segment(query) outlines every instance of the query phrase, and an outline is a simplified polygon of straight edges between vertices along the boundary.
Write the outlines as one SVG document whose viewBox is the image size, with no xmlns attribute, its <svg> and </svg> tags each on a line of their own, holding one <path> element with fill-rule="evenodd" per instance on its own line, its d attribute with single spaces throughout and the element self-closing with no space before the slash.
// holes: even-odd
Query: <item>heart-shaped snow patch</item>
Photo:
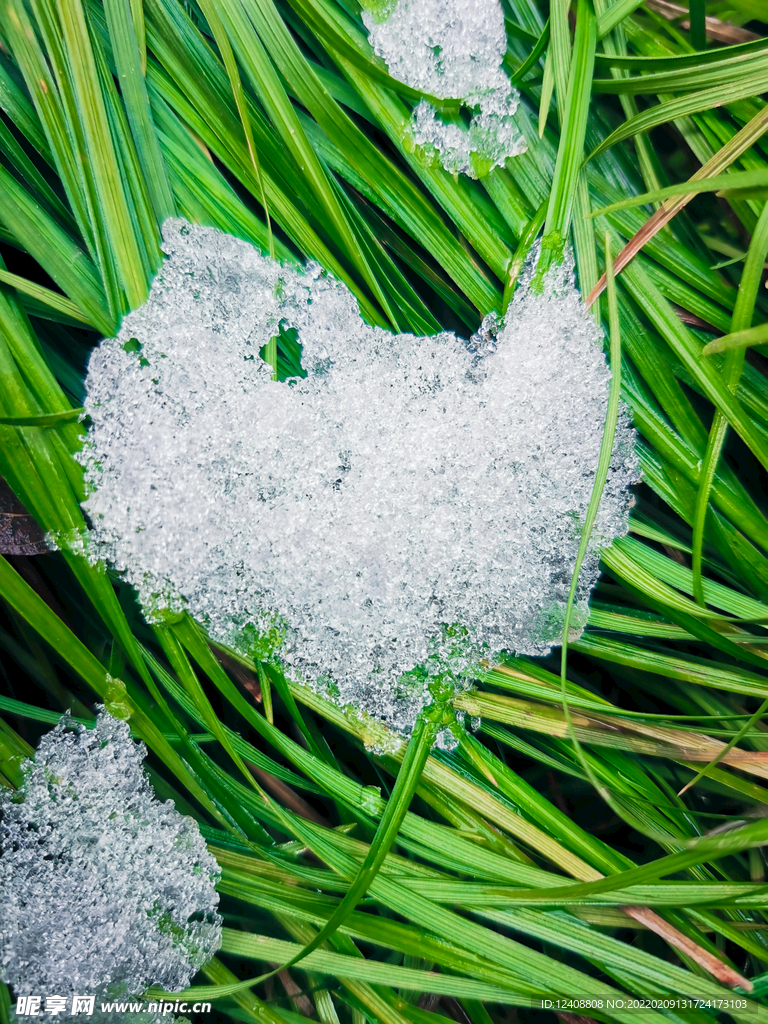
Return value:
<svg viewBox="0 0 768 1024">
<path fill-rule="evenodd" d="M 303 271 L 280 265 L 236 238 L 177 220 L 165 224 L 167 257 L 145 306 L 126 317 L 117 338 L 103 341 L 89 362 L 86 406 L 91 422 L 83 457 L 92 489 L 84 506 L 93 524 L 89 553 L 112 562 L 136 587 L 148 618 L 185 606 L 219 639 L 247 651 L 266 635 L 283 637 L 278 656 L 289 672 L 407 731 L 425 700 L 425 677 L 450 668 L 457 676 L 504 650 L 540 655 L 558 641 L 575 557 L 597 465 L 610 381 L 598 331 L 572 284 L 572 262 L 550 271 L 543 294 L 534 294 L 524 279 L 497 338 L 469 344 L 449 332 L 430 337 L 392 334 L 364 323 L 350 290 L 313 266 Z M 582 629 L 601 547 L 625 532 L 637 462 L 631 427 L 622 415 L 609 479 L 581 579 L 574 625 Z M 307 377 L 277 383 L 258 353 L 281 326 L 297 328 Z"/>
</svg>

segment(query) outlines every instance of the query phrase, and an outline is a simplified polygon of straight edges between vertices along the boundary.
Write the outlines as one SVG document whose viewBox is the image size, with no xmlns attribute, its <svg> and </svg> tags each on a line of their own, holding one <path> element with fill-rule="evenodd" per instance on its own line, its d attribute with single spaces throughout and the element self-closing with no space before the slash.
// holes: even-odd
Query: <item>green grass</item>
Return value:
<svg viewBox="0 0 768 1024">
<path fill-rule="evenodd" d="M 58 554 L 0 559 L 3 692 L 0 702 L 0 784 L 13 785 L 39 734 L 66 708 L 87 722 L 97 701 L 126 715 L 147 746 L 155 791 L 197 819 L 222 867 L 223 949 L 195 982 L 195 994 L 214 1001 L 213 1020 L 284 1022 L 309 1010 L 326 1024 L 549 1021 L 534 1001 L 554 996 L 719 997 L 751 978 L 758 1003 L 768 990 L 768 903 L 763 846 L 768 844 L 768 739 L 762 719 L 768 678 L 768 529 L 764 500 L 768 450 L 765 263 L 768 258 L 768 41 L 746 35 L 727 46 L 705 35 L 705 14 L 762 37 L 768 30 L 757 0 L 690 0 L 690 29 L 660 16 L 651 0 L 507 0 L 508 68 L 523 95 L 520 116 L 529 151 L 478 181 L 451 177 L 402 144 L 402 128 L 417 94 L 391 79 L 369 49 L 356 5 L 340 0 L 1 0 L 0 16 L 0 471 L 43 530 L 61 538 Z M 617 276 L 592 308 L 605 322 L 614 375 L 637 426 L 643 477 L 628 536 L 606 551 L 586 633 L 549 659 L 510 658 L 449 703 L 438 703 L 408 748 L 398 747 L 380 724 L 346 713 L 262 662 L 220 650 L 185 616 L 151 629 L 117 575 L 89 565 L 66 544 L 83 532 L 79 412 L 86 352 L 144 300 L 161 258 L 159 226 L 169 214 L 216 226 L 291 261 L 315 259 L 354 290 L 367 321 L 402 331 L 473 330 L 485 313 L 506 308 L 523 258 L 541 231 L 545 262 L 573 243 L 582 293 L 597 292 L 610 246 Z M 456 726 L 456 749 L 429 752 L 432 736 L 458 711 L 481 720 L 476 731 Z M 283 333 L 266 356 L 281 377 L 296 370 L 296 340 Z M 604 1009 L 583 1011 L 599 1021 L 662 1020 Z M 644 244 L 628 263 L 620 252 L 641 230 Z M 273 967 L 290 963 L 291 996 Z M 704 1024 L 712 1015 L 700 1008 L 683 1019 Z M 7 992 L 0 986 L 0 1021 L 8 1020 Z"/>
</svg>

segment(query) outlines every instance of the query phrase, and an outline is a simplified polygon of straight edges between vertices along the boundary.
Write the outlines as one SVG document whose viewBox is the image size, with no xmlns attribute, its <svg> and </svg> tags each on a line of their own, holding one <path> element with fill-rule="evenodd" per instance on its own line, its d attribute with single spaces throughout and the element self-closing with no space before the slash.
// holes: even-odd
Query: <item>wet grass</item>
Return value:
<svg viewBox="0 0 768 1024">
<path fill-rule="evenodd" d="M 765 870 L 768 741 L 762 719 L 766 692 L 768 395 L 764 359 L 768 241 L 768 29 L 754 0 L 691 1 L 690 13 L 657 2 L 508 0 L 508 67 L 522 93 L 520 117 L 529 152 L 476 182 L 451 177 L 402 144 L 402 127 L 416 98 L 371 55 L 355 5 L 328 0 L 30 0 L 4 0 L 0 9 L 0 375 L 0 471 L 43 531 L 70 539 L 83 531 L 81 471 L 72 458 L 83 432 L 77 418 L 86 352 L 144 299 L 160 260 L 159 225 L 172 213 L 234 233 L 287 260 L 315 259 L 352 288 L 369 323 L 422 333 L 444 326 L 469 331 L 508 300 L 521 257 L 541 229 L 544 263 L 574 244 L 581 290 L 605 323 L 622 395 L 636 419 L 644 474 L 628 536 L 606 552 L 587 631 L 569 647 L 563 682 L 559 655 L 492 666 L 471 692 L 436 705 L 409 747 L 283 677 L 276 666 L 216 649 L 188 617 L 149 628 L 125 585 L 63 544 L 59 553 L 1 558 L 3 696 L 0 700 L 0 780 L 11 786 L 36 739 L 66 707 L 87 722 L 97 701 L 130 716 L 133 732 L 148 744 L 156 791 L 196 817 L 223 868 L 224 947 L 194 986 L 220 1020 L 283 1022 L 312 1016 L 328 1024 L 547 1021 L 536 1001 L 559 997 L 729 998 L 734 987 L 762 1002 L 768 958 Z M 457 710 L 467 715 L 454 751 L 429 751 L 433 729 Z M 284 376 L 296 362 L 296 339 L 285 335 L 266 356 Z M 637 1015 L 587 1004 L 581 1015 L 632 1023 Z M 601 293 L 608 244 L 614 256 L 615 301 Z M 272 978 L 251 982 L 303 953 L 307 958 Z M 684 1015 L 693 1024 L 711 1020 L 711 1004 Z"/>
</svg>

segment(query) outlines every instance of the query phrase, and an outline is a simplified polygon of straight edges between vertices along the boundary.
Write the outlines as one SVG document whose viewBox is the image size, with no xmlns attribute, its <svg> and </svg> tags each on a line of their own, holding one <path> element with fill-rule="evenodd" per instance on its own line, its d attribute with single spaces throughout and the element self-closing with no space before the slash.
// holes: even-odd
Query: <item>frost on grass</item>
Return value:
<svg viewBox="0 0 768 1024">
<path fill-rule="evenodd" d="M 220 945 L 221 929 L 214 886 L 220 870 L 206 848 L 195 821 L 178 813 L 171 802 L 158 802 L 141 767 L 146 750 L 130 738 L 128 724 L 102 712 L 92 730 L 77 725 L 67 716 L 41 739 L 34 761 L 26 764 L 24 781 L 18 792 L 0 791 L 0 979 L 11 985 L 15 995 L 62 996 L 72 1006 L 72 995 L 96 995 L 96 1003 L 141 993 L 154 984 L 174 992 L 183 989 Z"/>
<path fill-rule="evenodd" d="M 91 424 L 83 457 L 92 491 L 84 506 L 93 524 L 89 554 L 111 561 L 135 586 L 149 618 L 186 607 L 220 640 L 264 658 L 266 637 L 281 642 L 278 657 L 289 673 L 407 733 L 424 699 L 428 676 L 450 669 L 457 677 L 504 650 L 540 655 L 560 639 L 566 597 L 597 464 L 610 380 L 598 329 L 582 307 L 569 260 L 548 276 L 543 294 L 534 294 L 526 276 L 496 337 L 488 330 L 469 345 L 449 332 L 430 337 L 399 336 L 364 324 L 350 290 L 313 266 L 300 272 L 264 257 L 248 244 L 210 229 L 173 221 L 165 225 L 166 260 L 145 306 L 127 317 L 117 338 L 103 341 L 89 363 L 86 405 Z M 632 429 L 622 416 L 608 482 L 580 582 L 574 628 L 584 628 L 589 593 L 598 576 L 598 549 L 626 531 L 630 496 L 625 488 L 637 473 Z M 258 353 L 282 323 L 298 330 L 307 378 L 275 382 Z"/>
<path fill-rule="evenodd" d="M 447 123 L 428 101 L 422 100 L 414 110 L 410 130 L 415 142 L 435 154 L 446 171 L 477 176 L 525 151 L 526 146 L 514 118 L 520 96 L 501 67 L 507 44 L 503 10 L 499 0 L 400 0 L 372 12 L 364 11 L 363 18 L 374 52 L 384 59 L 392 76 L 407 85 L 440 99 L 458 99 L 468 108 L 469 122 Z"/>
</svg>

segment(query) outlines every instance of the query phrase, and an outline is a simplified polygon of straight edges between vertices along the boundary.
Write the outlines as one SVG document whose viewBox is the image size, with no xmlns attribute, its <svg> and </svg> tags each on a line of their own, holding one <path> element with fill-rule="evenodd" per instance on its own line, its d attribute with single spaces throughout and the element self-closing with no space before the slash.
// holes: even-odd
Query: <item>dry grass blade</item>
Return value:
<svg viewBox="0 0 768 1024">
<path fill-rule="evenodd" d="M 704 734 L 648 724 L 632 719 L 571 710 L 571 720 L 578 741 L 605 748 L 629 750 L 639 754 L 701 763 L 718 757 L 727 745 Z M 475 692 L 458 697 L 456 706 L 470 715 L 550 736 L 566 739 L 569 735 L 568 725 L 564 714 L 560 709 L 503 696 Z M 735 748 L 727 751 L 723 761 L 759 777 L 768 778 L 768 751 L 754 751 Z"/>
<path fill-rule="evenodd" d="M 310 999 L 292 977 L 289 971 L 285 970 L 278 970 L 277 975 L 287 995 L 299 1013 L 304 1016 L 311 1019 L 314 1015 L 314 1007 Z M 280 964 L 273 961 L 268 961 L 269 965 L 274 968 L 278 968 Z"/>
<path fill-rule="evenodd" d="M 708 38 L 729 45 L 752 41 L 761 38 L 758 34 L 729 22 L 725 22 L 715 17 L 707 16 L 705 20 L 705 31 Z M 690 20 L 687 8 L 665 0 L 646 0 L 646 7 L 672 22 L 682 18 L 679 26 L 685 30 L 690 30 Z"/>
<path fill-rule="evenodd" d="M 768 107 L 763 107 L 743 128 L 689 179 L 693 182 L 720 174 L 751 148 L 768 130 Z M 614 272 L 617 276 L 653 237 L 658 234 L 697 194 L 693 192 L 667 200 L 646 222 L 620 252 L 614 262 Z M 604 273 L 586 299 L 587 306 L 591 306 L 606 287 L 606 277 Z"/>
<path fill-rule="evenodd" d="M 680 950 L 719 981 L 731 988 L 740 988 L 747 992 L 752 992 L 754 987 L 751 981 L 690 939 L 655 912 L 645 907 L 632 906 L 622 908 L 628 916 L 641 923 L 662 937 L 672 946 Z"/>
<path fill-rule="evenodd" d="M 304 818 L 326 827 L 330 827 L 328 820 L 318 812 L 291 787 L 281 780 L 250 762 L 246 762 L 249 769 L 258 779 L 261 784 L 267 788 L 289 808 Z"/>
</svg>

